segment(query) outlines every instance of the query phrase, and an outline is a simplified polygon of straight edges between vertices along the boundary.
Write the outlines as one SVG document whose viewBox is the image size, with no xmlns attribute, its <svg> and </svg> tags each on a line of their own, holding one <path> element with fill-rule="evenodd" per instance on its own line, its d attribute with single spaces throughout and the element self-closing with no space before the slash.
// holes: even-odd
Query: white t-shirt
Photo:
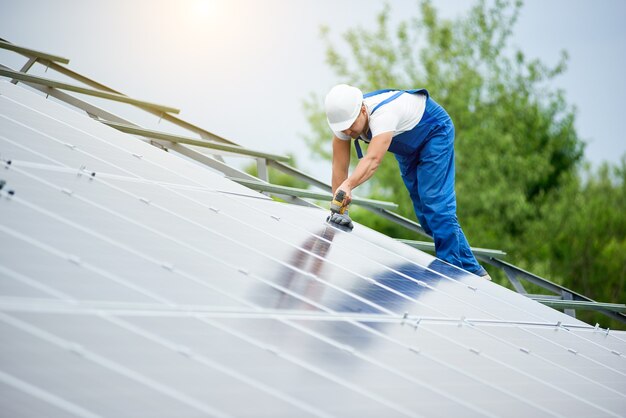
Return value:
<svg viewBox="0 0 626 418">
<path fill-rule="evenodd" d="M 386 132 L 394 132 L 393 136 L 395 136 L 412 129 L 419 123 L 425 110 L 426 100 L 426 95 L 422 94 L 416 94 L 404 93 L 395 99 L 378 108 L 372 116 L 371 111 L 381 102 L 393 95 L 398 91 L 391 91 L 363 99 L 366 107 L 369 120 L 369 128 L 373 137 Z M 341 140 L 351 140 L 351 138 L 341 132 L 334 132 L 334 135 Z M 366 143 L 370 140 L 364 135 L 360 136 Z"/>
</svg>

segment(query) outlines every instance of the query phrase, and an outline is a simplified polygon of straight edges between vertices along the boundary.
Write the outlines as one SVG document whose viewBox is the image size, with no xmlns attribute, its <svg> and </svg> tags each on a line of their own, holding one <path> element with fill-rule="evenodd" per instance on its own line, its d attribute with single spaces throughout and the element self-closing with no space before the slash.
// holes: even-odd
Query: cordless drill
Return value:
<svg viewBox="0 0 626 418">
<path fill-rule="evenodd" d="M 331 202 L 330 209 L 332 213 L 336 213 L 343 214 L 347 208 L 347 204 L 345 207 L 343 203 L 345 199 L 345 192 L 342 190 L 338 190 L 333 199 Z"/>
</svg>

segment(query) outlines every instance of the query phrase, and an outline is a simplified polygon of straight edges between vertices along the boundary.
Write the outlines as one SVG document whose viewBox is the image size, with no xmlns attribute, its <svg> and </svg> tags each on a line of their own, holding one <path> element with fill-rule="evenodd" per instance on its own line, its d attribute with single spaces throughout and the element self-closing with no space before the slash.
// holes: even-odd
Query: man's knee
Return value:
<svg viewBox="0 0 626 418">
<path fill-rule="evenodd" d="M 442 222 L 446 222 L 453 218 L 456 219 L 456 201 L 454 197 L 447 197 L 443 198 L 437 197 L 432 198 L 422 196 L 421 204 L 423 213 L 427 215 L 429 218 L 438 219 Z"/>
<path fill-rule="evenodd" d="M 433 214 L 428 220 L 429 227 L 431 228 L 434 235 L 439 237 L 445 240 L 450 238 L 451 236 L 458 237 L 460 228 L 458 221 L 454 213 L 447 213 L 443 212 L 445 213 Z"/>
</svg>

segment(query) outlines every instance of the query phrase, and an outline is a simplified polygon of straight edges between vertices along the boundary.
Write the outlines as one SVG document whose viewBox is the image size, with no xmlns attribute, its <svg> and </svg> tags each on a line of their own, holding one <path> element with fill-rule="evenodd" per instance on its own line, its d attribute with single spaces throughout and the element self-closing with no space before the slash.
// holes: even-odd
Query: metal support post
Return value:
<svg viewBox="0 0 626 418">
<path fill-rule="evenodd" d="M 265 158 L 257 158 L 257 177 L 262 180 L 266 182 L 269 182 L 269 175 L 267 161 Z"/>
<path fill-rule="evenodd" d="M 517 270 L 504 263 L 500 264 L 493 261 L 498 259 L 496 259 L 490 256 L 476 255 L 478 259 L 503 270 L 507 278 L 518 293 L 525 295 L 529 294 L 517 276 L 521 273 Z"/>
<path fill-rule="evenodd" d="M 20 70 L 20 72 L 26 73 L 37 61 L 37 58 L 32 56 Z M 16 85 L 19 81 L 20 80 L 14 79 L 10 81 L 12 82 L 11 83 Z"/>
<path fill-rule="evenodd" d="M 573 301 L 573 297 L 572 293 L 562 289 L 561 294 L 562 300 L 567 301 Z M 564 308 L 564 313 L 575 318 L 576 318 L 576 313 L 575 309 L 569 308 L 565 309 Z"/>
</svg>

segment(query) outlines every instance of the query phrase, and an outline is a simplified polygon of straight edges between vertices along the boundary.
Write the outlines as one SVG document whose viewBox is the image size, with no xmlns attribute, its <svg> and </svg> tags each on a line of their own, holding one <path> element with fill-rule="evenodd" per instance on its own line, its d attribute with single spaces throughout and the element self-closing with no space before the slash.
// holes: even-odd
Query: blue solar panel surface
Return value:
<svg viewBox="0 0 626 418">
<path fill-rule="evenodd" d="M 626 405 L 626 333 L 598 329 L 454 267 L 358 224 L 351 233 L 326 225 L 324 210 L 283 204 L 234 183 L 213 172 L 112 129 L 22 88 L 5 82 L 0 83 L 0 179 L 6 182 L 0 194 L 0 412 L 1 416 L 255 416 L 427 416 L 624 416 Z"/>
</svg>

